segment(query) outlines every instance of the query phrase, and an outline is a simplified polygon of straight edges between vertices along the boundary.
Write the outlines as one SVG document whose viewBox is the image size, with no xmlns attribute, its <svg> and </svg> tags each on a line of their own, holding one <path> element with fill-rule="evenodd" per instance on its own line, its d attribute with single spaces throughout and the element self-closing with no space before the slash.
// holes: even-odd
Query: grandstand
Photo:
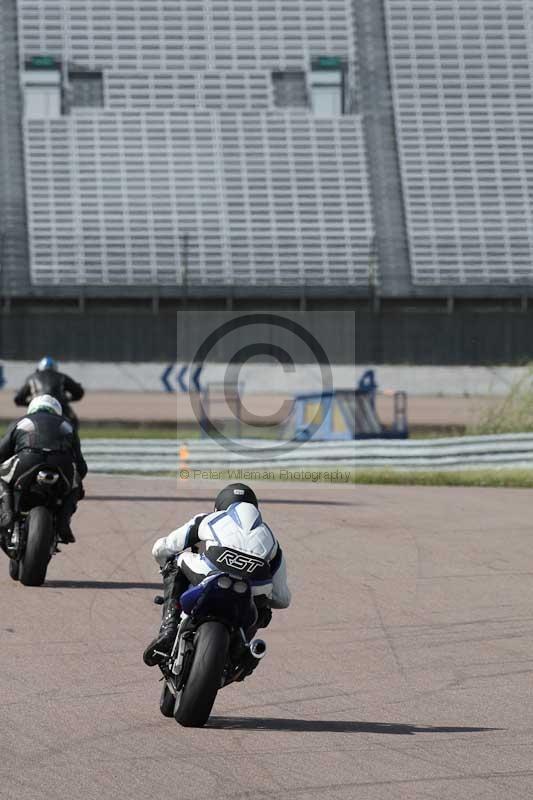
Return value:
<svg viewBox="0 0 533 800">
<path fill-rule="evenodd" d="M 25 126 L 26 161 L 32 278 L 33 284 L 175 284 L 184 280 L 181 253 L 185 234 L 189 236 L 187 279 L 196 286 L 214 284 L 284 285 L 367 283 L 369 246 L 372 234 L 361 126 L 357 118 L 311 119 L 308 114 L 295 116 L 246 112 L 159 111 L 102 112 L 97 115 L 77 114 L 64 119 L 28 120 Z M 64 166 L 77 164 L 75 171 Z"/>
<path fill-rule="evenodd" d="M 356 114 L 319 116 L 301 103 L 310 56 L 332 52 L 351 78 L 354 72 L 353 27 L 349 2 L 265 3 L 231 2 L 165 2 L 54 3 L 19 1 L 20 52 L 27 79 L 35 81 L 31 58 L 44 54 L 59 65 L 68 65 L 67 81 L 77 86 L 82 105 L 67 87 L 55 113 L 43 114 L 41 106 L 27 104 L 24 131 L 31 273 L 33 285 L 174 285 L 186 281 L 194 285 L 246 285 L 368 284 L 369 250 L 373 234 L 361 119 Z M 338 79 L 339 70 L 326 69 L 321 79 Z M 182 257 L 184 236 L 188 244 L 186 277 Z M 338 88 L 326 85 L 326 97 Z"/>
<path fill-rule="evenodd" d="M 395 115 L 413 283 L 428 284 L 517 284 L 533 282 L 533 5 L 527 0 L 439 0 L 433 3 L 416 0 L 386 0 L 387 25 Z"/>
<path fill-rule="evenodd" d="M 30 347 L 28 335 L 13 335 L 58 308 L 90 314 L 119 313 L 124 304 L 139 330 L 149 331 L 151 315 L 167 315 L 169 327 L 176 304 L 259 304 L 262 308 L 343 306 L 358 312 L 360 361 L 517 359 L 531 357 L 533 325 L 528 309 L 533 290 L 533 6 L 526 0 L 218 0 L 6 0 L 0 6 L 0 259 L 4 307 L 25 317 L 4 326 L 3 335 L 11 354 Z M 450 316 L 454 317 L 453 355 L 448 357 Z"/>
</svg>

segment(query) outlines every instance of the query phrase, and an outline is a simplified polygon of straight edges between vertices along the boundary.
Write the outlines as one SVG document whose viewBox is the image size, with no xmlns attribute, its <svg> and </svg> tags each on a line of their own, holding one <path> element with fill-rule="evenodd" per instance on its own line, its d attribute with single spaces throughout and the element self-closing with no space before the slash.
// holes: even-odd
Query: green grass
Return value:
<svg viewBox="0 0 533 800">
<path fill-rule="evenodd" d="M 465 436 L 465 425 L 457 425 L 453 426 L 449 425 L 436 426 L 438 425 L 416 426 L 417 425 L 410 427 L 409 436 L 410 440 L 419 440 L 445 438 Z"/>
<path fill-rule="evenodd" d="M 178 428 L 177 424 L 128 424 L 83 422 L 80 426 L 80 435 L 82 439 L 106 438 L 115 439 L 124 439 L 128 438 L 139 439 L 177 439 L 181 440 L 200 439 L 201 431 L 199 424 L 180 424 Z M 266 427 L 262 428 L 243 425 L 239 436 L 243 438 L 268 439 L 274 439 L 280 432 Z M 226 433 L 233 439 L 236 433 Z"/>
<path fill-rule="evenodd" d="M 166 425 L 139 425 L 117 424 L 104 424 L 83 422 L 80 426 L 80 439 L 110 438 L 108 439 L 172 439 L 176 440 L 177 436 L 176 431 L 176 426 Z M 192 432 L 187 431 L 187 436 L 192 435 Z"/>
<path fill-rule="evenodd" d="M 507 469 L 461 470 L 453 471 L 421 471 L 371 470 L 353 471 L 351 482 L 357 484 L 397 485 L 408 486 L 448 486 L 510 488 L 533 488 L 533 469 Z"/>
<path fill-rule="evenodd" d="M 467 427 L 466 435 L 489 435 L 509 433 L 522 433 L 533 432 L 533 365 L 529 365 L 526 374 L 514 383 L 507 394 L 481 413 L 475 423 Z"/>
<path fill-rule="evenodd" d="M 187 480 L 205 480 L 254 482 L 264 480 L 299 483 L 324 483 L 334 485 L 384 485 L 407 486 L 451 487 L 520 488 L 533 488 L 533 470 L 523 469 L 468 470 L 462 471 L 407 471 L 382 469 L 352 470 L 342 467 L 317 470 L 294 468 L 290 470 L 270 469 L 207 469 L 203 470 L 190 468 Z M 176 472 L 162 471 L 149 476 L 176 477 Z"/>
<path fill-rule="evenodd" d="M 81 439 L 107 438 L 112 439 L 174 439 L 182 440 L 199 439 L 201 433 L 198 425 L 180 425 L 178 429 L 173 425 L 111 424 L 89 423 L 83 422 L 80 428 Z M 425 429 L 415 429 L 409 438 L 420 440 L 431 438 L 439 438 L 464 435 L 464 429 L 456 428 L 433 428 Z M 267 428 L 263 430 L 244 426 L 242 432 L 242 438 L 267 439 L 275 438 Z"/>
<path fill-rule="evenodd" d="M 82 439 L 98 439 L 102 438 L 117 439 L 129 439 L 192 440 L 200 438 L 200 430 L 198 425 L 180 425 L 178 430 L 175 425 L 103 423 L 83 422 L 80 427 L 80 435 Z M 410 434 L 411 439 L 420 440 L 464 435 L 464 428 L 440 428 L 416 429 Z M 243 430 L 242 437 L 269 439 L 275 438 L 265 430 L 262 434 L 256 429 Z M 9 422 L 2 422 L 0 426 L 0 433 L 6 432 Z"/>
</svg>

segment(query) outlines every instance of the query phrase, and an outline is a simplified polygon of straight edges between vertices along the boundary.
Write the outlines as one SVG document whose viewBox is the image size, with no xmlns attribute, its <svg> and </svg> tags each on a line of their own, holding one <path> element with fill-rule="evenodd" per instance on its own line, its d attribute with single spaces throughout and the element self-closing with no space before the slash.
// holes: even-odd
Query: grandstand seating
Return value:
<svg viewBox="0 0 533 800">
<path fill-rule="evenodd" d="M 239 110 L 274 109 L 274 95 L 272 78 L 269 70 L 257 71 L 173 72 L 151 71 L 142 73 L 114 72 L 105 73 L 104 90 L 105 97 L 104 104 L 107 108 L 137 110 L 147 108 L 158 108 L 167 110 L 171 108 L 190 109 L 232 109 Z"/>
<path fill-rule="evenodd" d="M 384 0 L 383 7 L 374 0 L 133 0 L 18 0 L 20 64 L 37 55 L 50 55 L 64 65 L 63 117 L 24 120 L 25 173 L 32 282 L 36 284 L 248 285 L 365 285 L 376 280 L 392 295 L 411 291 L 411 283 L 424 286 L 533 283 L 533 7 L 530 0 Z M 313 86 L 311 66 L 320 55 L 340 58 L 346 71 L 345 114 L 321 118 L 311 113 Z M 395 119 L 390 114 L 389 66 Z M 378 37 L 383 60 L 376 56 Z M 365 36 L 373 46 L 360 45 Z"/>
<path fill-rule="evenodd" d="M 308 68 L 310 55 L 331 54 L 353 58 L 354 32 L 351 0 L 202 0 L 18 0 L 20 49 L 23 59 L 42 53 L 62 58 L 66 62 L 80 64 L 92 69 L 148 71 L 156 69 L 188 71 Z"/>
<path fill-rule="evenodd" d="M 361 119 L 354 115 L 315 118 L 306 107 L 305 73 L 310 70 L 312 57 L 334 54 L 344 61 L 352 77 L 355 69 L 354 27 L 350 0 L 161 0 L 19 0 L 19 32 L 22 61 L 45 53 L 76 70 L 76 88 L 70 91 L 70 114 L 56 119 L 25 119 L 24 130 L 32 279 L 35 284 L 143 284 L 240 285 L 367 284 L 373 230 Z M 292 112 L 275 106 L 294 104 Z"/>
<path fill-rule="evenodd" d="M 364 283 L 367 279 L 372 227 L 361 123 L 356 116 L 317 120 L 308 113 L 162 111 L 152 112 L 115 112 L 81 113 L 53 120 L 28 119 L 25 123 L 25 135 L 32 271 L 35 283 L 104 283 L 176 284 L 185 280 L 192 284 L 279 285 Z M 188 275 L 183 275 L 184 234 L 188 234 Z"/>
<path fill-rule="evenodd" d="M 385 5 L 397 134 L 413 282 L 423 284 L 455 284 L 524 283 L 533 281 L 533 38 L 533 7 L 530 0 L 386 0 Z"/>
</svg>

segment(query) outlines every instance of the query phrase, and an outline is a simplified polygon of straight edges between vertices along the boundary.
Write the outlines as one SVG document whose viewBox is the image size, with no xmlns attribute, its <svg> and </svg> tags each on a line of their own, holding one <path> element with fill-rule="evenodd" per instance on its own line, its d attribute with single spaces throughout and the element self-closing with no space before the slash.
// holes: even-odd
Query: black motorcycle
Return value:
<svg viewBox="0 0 533 800">
<path fill-rule="evenodd" d="M 226 573 L 216 573 L 207 577 L 198 585 L 190 588 L 181 595 L 180 601 L 182 612 L 178 630 L 172 650 L 159 665 L 164 681 L 160 702 L 160 711 L 166 717 L 172 717 L 182 726 L 201 727 L 207 722 L 219 689 L 233 682 L 242 680 L 253 671 L 266 652 L 264 640 L 251 638 L 256 631 L 257 609 L 253 600 L 249 582 Z M 154 602 L 161 604 L 164 598 L 156 597 Z"/>
<path fill-rule="evenodd" d="M 44 583 L 49 562 L 51 558 L 58 550 L 57 514 L 69 489 L 69 484 L 60 469 L 42 464 L 34 467 L 15 481 L 13 488 L 13 521 L 3 536 L 2 547 L 9 558 L 9 573 L 12 579 L 28 586 L 38 586 Z"/>
</svg>

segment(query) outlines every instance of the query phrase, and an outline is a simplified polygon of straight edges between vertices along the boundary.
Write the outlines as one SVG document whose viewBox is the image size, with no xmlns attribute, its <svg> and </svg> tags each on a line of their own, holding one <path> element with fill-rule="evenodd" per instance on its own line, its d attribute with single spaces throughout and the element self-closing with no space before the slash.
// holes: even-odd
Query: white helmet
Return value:
<svg viewBox="0 0 533 800">
<path fill-rule="evenodd" d="M 28 407 L 27 414 L 30 415 L 39 411 L 44 411 L 62 416 L 62 407 L 59 401 L 51 395 L 43 394 L 44 395 L 39 395 L 32 399 Z"/>
</svg>

